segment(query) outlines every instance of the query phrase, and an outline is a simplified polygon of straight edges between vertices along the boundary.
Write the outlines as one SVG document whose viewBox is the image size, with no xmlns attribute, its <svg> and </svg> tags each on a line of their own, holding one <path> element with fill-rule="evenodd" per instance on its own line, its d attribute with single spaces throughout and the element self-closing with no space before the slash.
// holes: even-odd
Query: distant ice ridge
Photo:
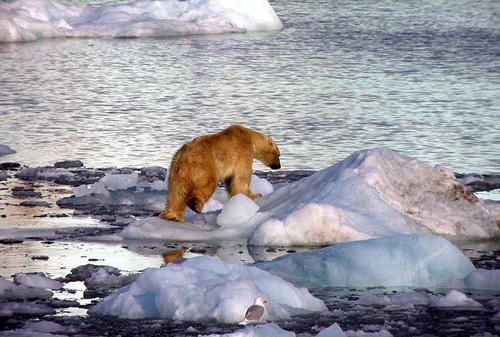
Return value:
<svg viewBox="0 0 500 337">
<path fill-rule="evenodd" d="M 259 211 L 243 223 L 237 217 L 239 212 L 233 209 L 234 218 L 225 222 L 223 227 L 217 225 L 216 214 L 208 212 L 197 215 L 186 215 L 187 224 L 169 222 L 156 217 L 147 218 L 131 224 L 120 233 L 125 239 L 156 239 L 190 241 L 231 240 L 248 240 L 249 245 L 264 246 L 324 246 L 340 242 L 361 240 L 400 234 L 424 233 L 441 235 L 452 238 L 491 238 L 499 235 L 499 230 L 492 212 L 488 211 L 465 186 L 457 182 L 452 172 L 442 167 L 432 167 L 413 158 L 401 155 L 394 151 L 382 148 L 355 152 L 343 161 L 296 182 L 285 186 L 256 200 Z M 232 207 L 241 207 L 241 214 L 245 214 L 246 206 L 243 202 L 238 206 L 233 203 Z"/>
<path fill-rule="evenodd" d="M 0 42 L 34 41 L 43 38 L 78 37 L 149 37 L 202 34 L 214 34 L 268 30 L 277 30 L 283 27 L 281 22 L 267 0 L 185 0 L 142 1 L 98 6 L 85 6 L 61 2 L 54 0 L 18 0 L 14 1 L 0 2 Z"/>
<path fill-rule="evenodd" d="M 328 310 L 323 301 L 312 296 L 306 288 L 298 288 L 286 281 L 256 267 L 232 264 L 208 257 L 196 257 L 179 264 L 171 263 L 162 268 L 149 268 L 140 275 L 135 282 L 118 290 L 101 301 L 89 310 L 90 314 L 115 316 L 125 318 L 157 318 L 177 320 L 198 321 L 216 320 L 225 323 L 233 323 L 242 321 L 249 306 L 253 304 L 256 297 L 262 297 L 268 299 L 266 318 L 272 320 L 289 318 L 291 314 Z"/>
</svg>

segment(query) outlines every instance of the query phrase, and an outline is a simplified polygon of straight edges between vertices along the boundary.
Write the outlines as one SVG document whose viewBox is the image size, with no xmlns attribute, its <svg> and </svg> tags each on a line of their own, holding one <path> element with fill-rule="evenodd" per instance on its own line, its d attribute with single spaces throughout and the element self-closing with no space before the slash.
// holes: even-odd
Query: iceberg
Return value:
<svg viewBox="0 0 500 337">
<path fill-rule="evenodd" d="M 328 309 L 323 301 L 312 296 L 306 288 L 298 288 L 286 281 L 256 267 L 232 264 L 203 256 L 189 259 L 180 264 L 169 263 L 164 268 L 148 268 L 133 283 L 118 290 L 101 301 L 88 311 L 93 315 L 104 315 L 125 318 L 157 318 L 190 321 L 205 321 L 214 320 L 225 323 L 241 322 L 248 307 L 253 304 L 256 297 L 262 297 L 268 299 L 266 319 L 284 319 L 296 314 L 313 311 L 323 311 Z"/>
<path fill-rule="evenodd" d="M 251 245 L 328 245 L 340 242 L 402 234 L 422 233 L 442 235 L 453 238 L 490 238 L 499 235 L 499 229 L 492 214 L 479 203 L 476 197 L 461 184 L 457 182 L 453 173 L 443 167 L 432 167 L 413 158 L 401 155 L 394 151 L 382 148 L 355 152 L 346 159 L 311 176 L 284 187 L 258 200 L 259 212 L 266 213 L 267 220 L 259 224 L 249 239 Z"/>
<path fill-rule="evenodd" d="M 65 3 L 54 0 L 16 0 L 14 1 L 0 2 L 0 42 L 34 41 L 42 38 L 81 37 L 153 37 L 204 34 L 238 33 L 250 31 L 279 30 L 283 25 L 267 0 L 185 0 L 141 1 L 126 3 L 108 4 L 101 6 L 89 6 Z"/>
<path fill-rule="evenodd" d="M 326 246 L 341 242 L 353 241 L 402 234 L 434 234 L 456 239 L 489 238 L 498 236 L 500 231 L 493 214 L 470 192 L 456 180 L 452 172 L 442 167 L 432 167 L 413 158 L 401 155 L 394 151 L 382 148 L 355 152 L 342 161 L 308 177 L 282 187 L 254 201 L 259 208 L 257 213 L 251 217 L 245 215 L 245 222 L 232 219 L 233 225 L 217 226 L 218 210 L 212 209 L 208 212 L 197 215 L 188 210 L 185 214 L 188 223 L 183 224 L 167 221 L 154 216 L 130 224 L 119 234 L 126 239 L 156 239 L 182 241 L 246 240 L 251 246 Z M 223 206 L 228 201 L 220 196 L 223 191 L 218 191 L 214 196 Z M 231 214 L 246 214 L 242 209 Z"/>
<path fill-rule="evenodd" d="M 320 249 L 283 256 L 268 262 L 257 263 L 256 266 L 295 284 L 311 287 L 323 287 L 327 286 L 344 287 L 394 286 L 435 287 L 444 286 L 465 278 L 475 269 L 470 260 L 464 255 L 462 251 L 447 240 L 438 236 L 420 235 L 396 235 L 382 238 L 343 243 Z"/>
</svg>

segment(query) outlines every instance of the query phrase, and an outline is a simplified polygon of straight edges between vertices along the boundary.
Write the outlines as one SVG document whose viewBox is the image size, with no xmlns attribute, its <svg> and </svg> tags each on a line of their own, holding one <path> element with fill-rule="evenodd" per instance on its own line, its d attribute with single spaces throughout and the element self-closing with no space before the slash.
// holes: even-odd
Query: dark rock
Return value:
<svg viewBox="0 0 500 337">
<path fill-rule="evenodd" d="M 50 203 L 43 201 L 24 201 L 20 203 L 20 206 L 29 207 L 51 207 Z"/>
<path fill-rule="evenodd" d="M 16 187 L 12 188 L 12 196 L 17 198 L 36 197 L 41 197 L 42 195 L 42 193 L 41 192 L 37 192 L 32 188 L 19 187 Z"/>
<path fill-rule="evenodd" d="M 0 163 L 0 169 L 1 171 L 8 170 L 16 170 L 22 166 L 18 163 L 7 162 L 5 163 Z"/>
<path fill-rule="evenodd" d="M 23 243 L 23 240 L 17 239 L 1 239 L 0 242 L 0 244 L 6 244 L 4 245 L 14 244 L 18 244 Z"/>
<path fill-rule="evenodd" d="M 43 260 L 45 261 L 49 259 L 49 257 L 44 255 L 34 255 L 36 256 L 32 256 L 31 259 L 34 260 Z"/>
<path fill-rule="evenodd" d="M 207 250 L 202 248 L 191 248 L 190 251 L 191 253 L 202 254 L 206 254 L 207 252 Z"/>
<path fill-rule="evenodd" d="M 83 167 L 84 165 L 82 161 L 78 160 L 64 160 L 66 161 L 56 162 L 54 165 L 55 168 L 68 168 Z"/>
</svg>

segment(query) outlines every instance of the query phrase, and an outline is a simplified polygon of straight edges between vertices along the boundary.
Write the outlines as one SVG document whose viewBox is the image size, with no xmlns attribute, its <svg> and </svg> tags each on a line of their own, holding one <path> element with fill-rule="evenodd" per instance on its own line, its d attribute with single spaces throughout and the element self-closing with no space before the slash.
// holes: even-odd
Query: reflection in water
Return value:
<svg viewBox="0 0 500 337">
<path fill-rule="evenodd" d="M 245 243 L 231 242 L 223 242 L 215 244 L 197 243 L 176 244 L 153 242 L 129 242 L 107 243 L 85 242 L 70 242 L 64 241 L 46 242 L 26 241 L 20 244 L 6 245 L 0 243 L 0 253 L 2 257 L 0 264 L 0 276 L 8 278 L 15 274 L 22 272 L 26 273 L 43 271 L 49 277 L 54 278 L 66 276 L 72 268 L 86 264 L 109 265 L 117 268 L 126 274 L 140 272 L 149 267 L 160 267 L 166 263 L 175 262 L 179 257 L 190 258 L 202 255 L 207 255 L 227 262 L 248 264 L 259 261 L 270 260 L 288 253 L 286 249 L 275 249 L 267 247 L 247 247 Z M 48 260 L 33 260 L 32 256 L 47 256 Z M 311 248 L 294 248 L 294 251 L 304 251 Z"/>
<path fill-rule="evenodd" d="M 181 250 L 176 250 L 164 252 L 162 255 L 164 263 L 164 264 L 173 263 L 184 255 L 184 250 L 180 249 Z"/>
</svg>

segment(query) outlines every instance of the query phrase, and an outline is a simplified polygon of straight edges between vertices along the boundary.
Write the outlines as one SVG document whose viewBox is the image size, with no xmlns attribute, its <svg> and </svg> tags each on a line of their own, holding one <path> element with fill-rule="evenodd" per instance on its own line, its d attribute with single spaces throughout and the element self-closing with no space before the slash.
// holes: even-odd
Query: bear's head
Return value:
<svg viewBox="0 0 500 337">
<path fill-rule="evenodd" d="M 265 137 L 261 142 L 260 146 L 259 146 L 256 154 L 256 158 L 269 168 L 274 169 L 280 169 L 281 167 L 280 161 L 279 156 L 280 158 L 280 152 L 278 148 L 276 143 L 270 137 Z"/>
</svg>

